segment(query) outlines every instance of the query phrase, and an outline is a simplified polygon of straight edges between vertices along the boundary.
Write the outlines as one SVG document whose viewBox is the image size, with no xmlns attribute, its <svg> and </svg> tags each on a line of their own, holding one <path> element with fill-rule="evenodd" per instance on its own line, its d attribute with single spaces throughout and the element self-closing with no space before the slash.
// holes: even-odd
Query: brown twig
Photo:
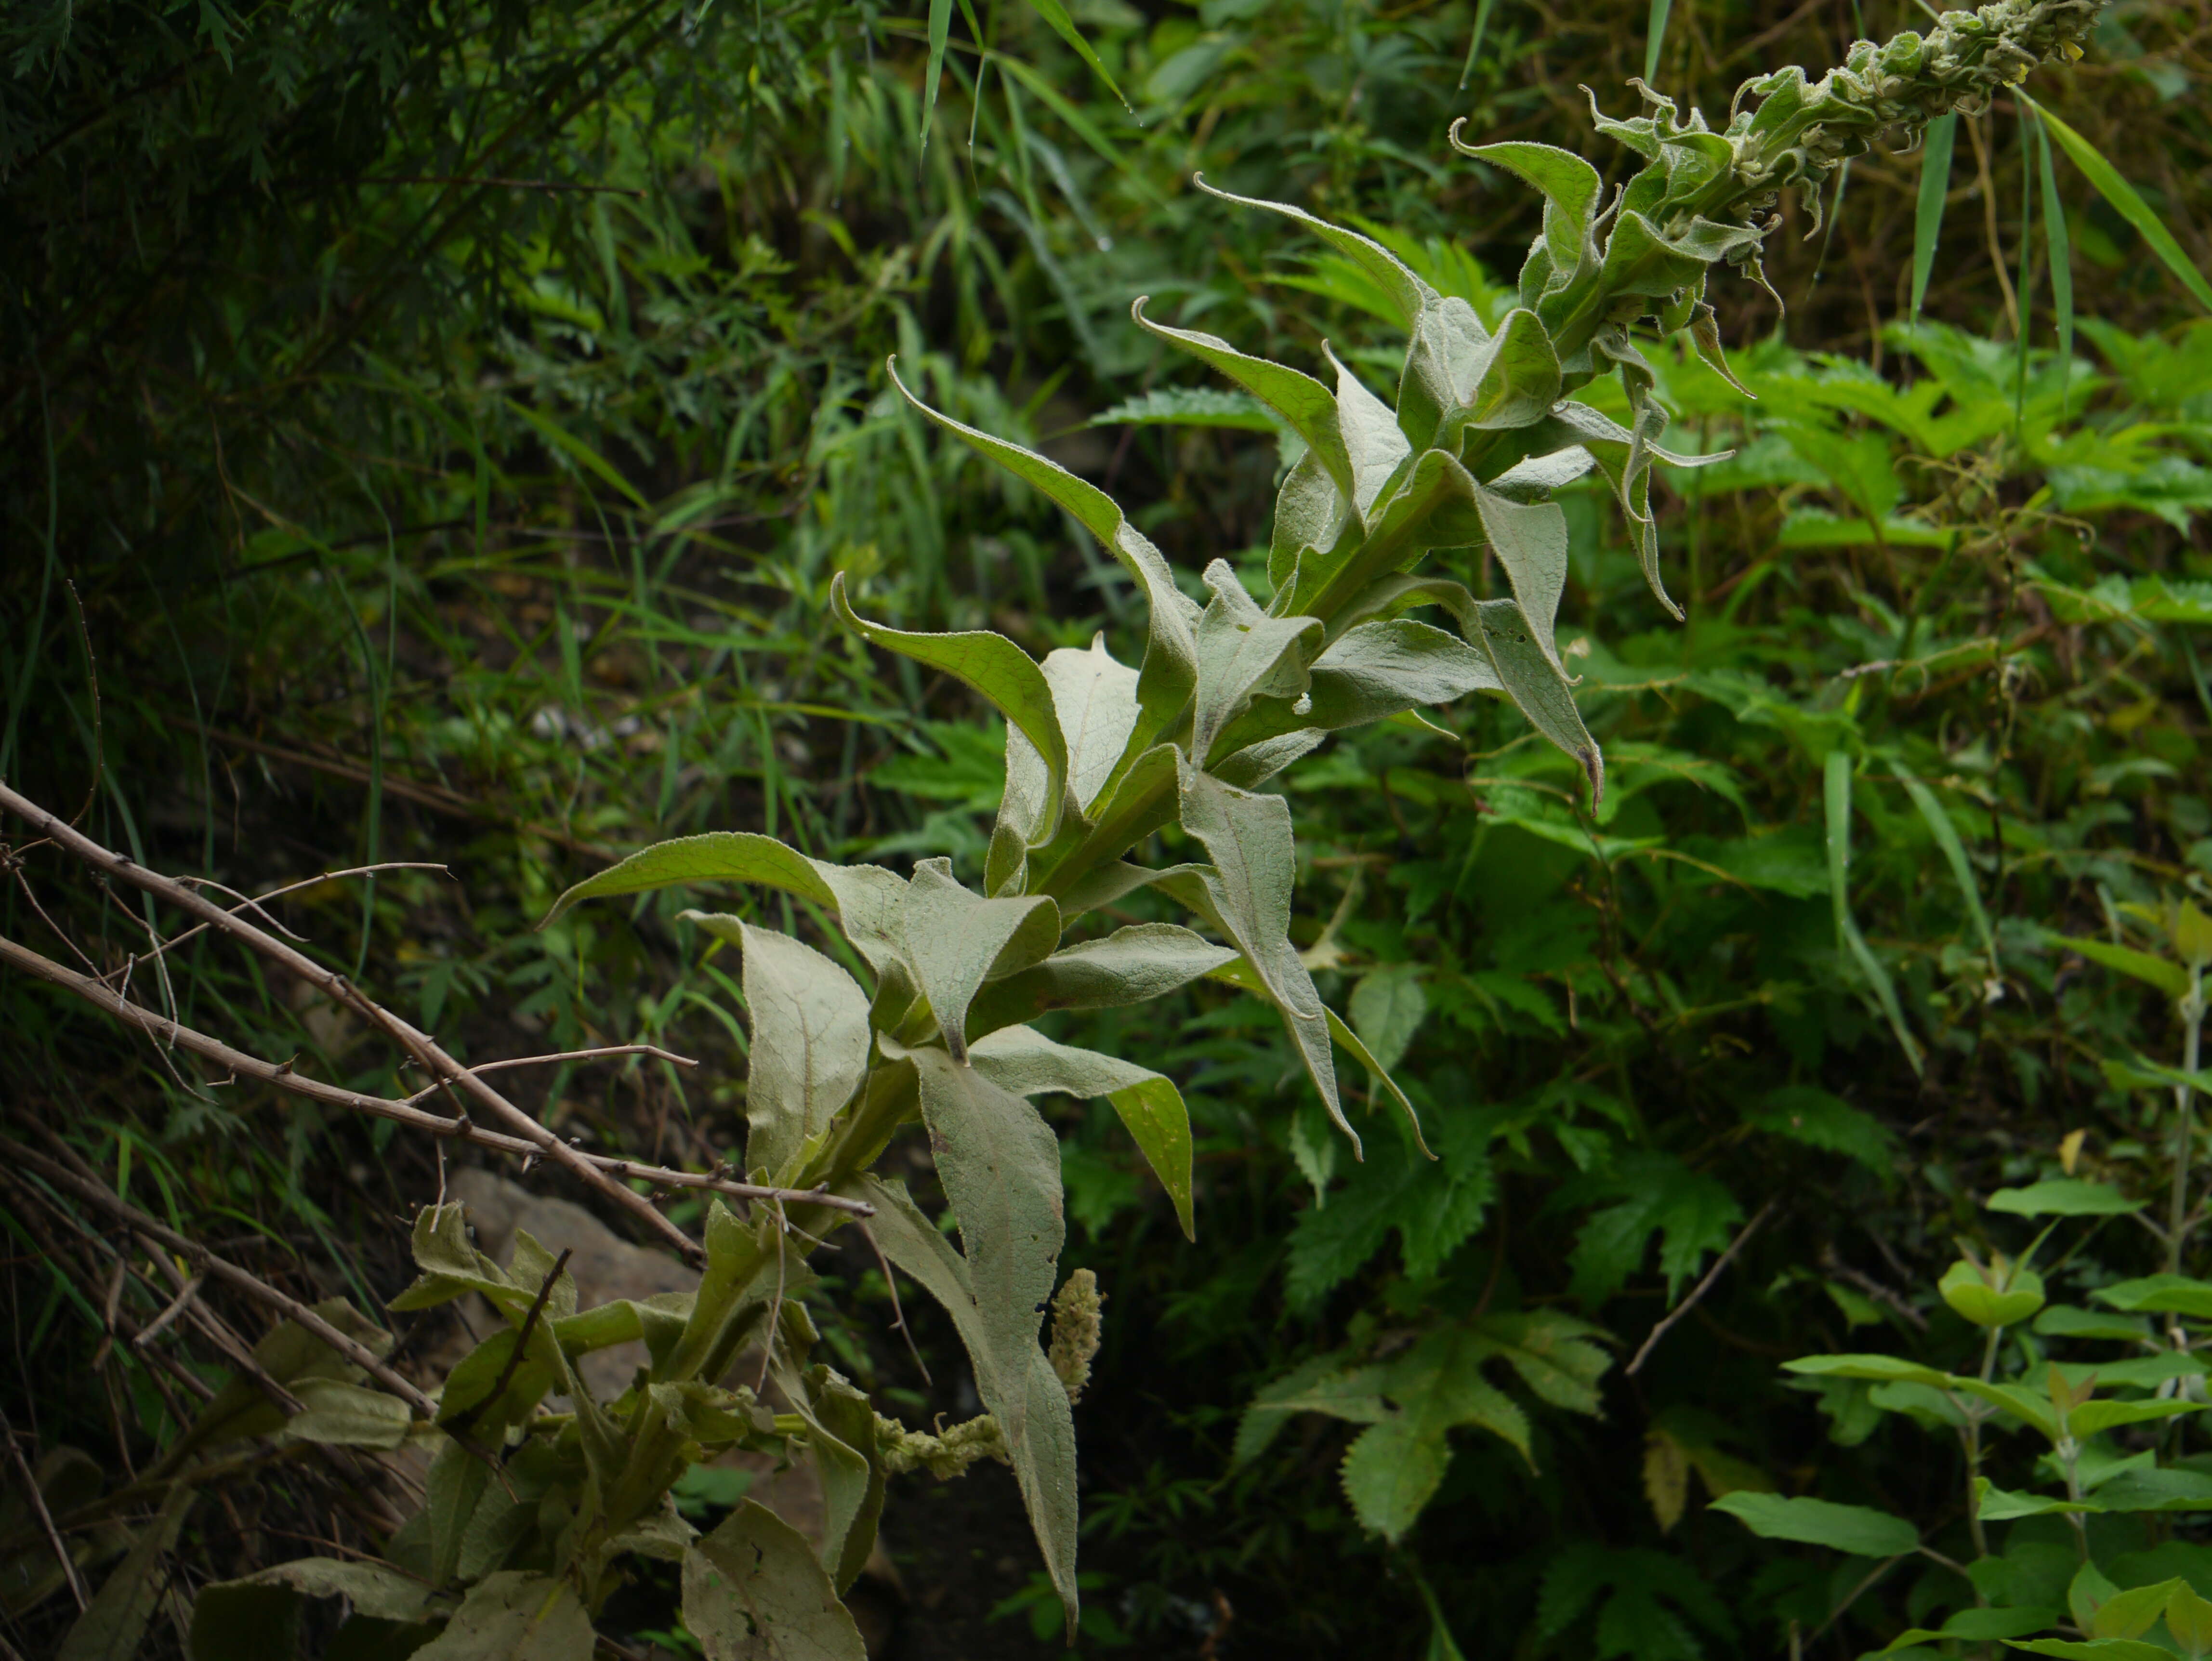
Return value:
<svg viewBox="0 0 2212 1661">
<path fill-rule="evenodd" d="M 139 1235 L 181 1255 L 199 1268 L 204 1275 L 221 1281 L 283 1314 L 375 1378 L 383 1386 L 428 1417 L 434 1416 L 434 1403 L 420 1389 L 391 1368 L 365 1346 L 337 1328 L 313 1309 L 131 1206 L 100 1183 L 81 1177 L 62 1165 L 9 1138 L 0 1136 L 0 1151 L 46 1180 L 120 1219 Z"/>
<path fill-rule="evenodd" d="M 204 1274 L 193 1275 L 178 1290 L 173 1300 L 131 1340 L 132 1348 L 143 1352 L 149 1344 L 181 1315 L 203 1287 L 207 1277 Z"/>
<path fill-rule="evenodd" d="M 522 1360 L 534 1329 L 556 1282 L 565 1270 L 574 1249 L 564 1247 L 545 1276 L 520 1328 L 513 1348 L 489 1391 L 473 1405 L 458 1415 L 446 1427 L 448 1433 L 458 1438 L 465 1434 L 486 1409 L 503 1395 Z"/>
<path fill-rule="evenodd" d="M 465 1071 L 477 1076 L 490 1072 L 520 1067 L 623 1056 L 641 1055 L 688 1068 L 698 1066 L 697 1062 L 647 1043 L 608 1046 L 477 1063 Z M 407 1104 L 417 1104 L 446 1086 L 443 1080 L 404 1099 Z"/>
<path fill-rule="evenodd" d="M 82 975 L 0 936 L 0 964 L 10 965 L 76 994 L 111 1016 L 223 1068 L 238 1077 L 250 1077 L 293 1094 L 394 1122 L 443 1139 L 465 1141 L 517 1157 L 539 1157 L 543 1145 L 479 1128 L 465 1116 L 449 1118 L 415 1107 L 410 1102 L 376 1098 L 306 1077 L 295 1070 L 290 1062 L 271 1063 L 129 1001 L 94 977 Z M 638 1177 L 657 1186 L 706 1189 L 743 1200 L 763 1199 L 826 1207 L 860 1216 L 873 1215 L 873 1208 L 862 1202 L 818 1190 L 798 1190 L 731 1181 L 714 1172 L 694 1172 L 578 1151 L 579 1156 L 619 1182 Z"/>
<path fill-rule="evenodd" d="M 436 862 L 390 861 L 323 873 L 314 877 L 301 879 L 258 896 L 246 897 L 227 888 L 241 902 L 233 911 L 259 910 L 262 903 L 325 881 L 393 870 L 413 869 L 433 870 L 451 873 L 448 866 Z M 154 957 L 172 950 L 213 926 L 203 922 L 161 943 L 152 952 L 135 957 L 131 962 L 100 977 L 109 982 Z M 187 878 L 179 880 L 198 883 L 210 879 Z"/>
<path fill-rule="evenodd" d="M 227 912 L 186 885 L 100 845 L 1 782 L 0 806 L 20 815 L 77 857 L 223 929 L 381 1028 L 431 1075 L 467 1092 L 539 1147 L 548 1158 L 641 1220 L 694 1264 L 704 1264 L 704 1249 L 653 1207 L 650 1200 L 610 1176 L 480 1078 L 472 1075 L 430 1037 L 355 989 L 345 977 L 238 916 Z"/>
<path fill-rule="evenodd" d="M 1756 1232 L 1779 1207 L 1780 1196 L 1770 1199 L 1745 1226 L 1689 1294 L 1652 1329 L 1625 1370 L 1626 1376 L 1634 1376 L 1667 1332 L 1689 1313 L 1714 1284 Z"/>
<path fill-rule="evenodd" d="M 23 1453 L 3 1407 L 0 1407 L 0 1438 L 3 1436 L 27 1497 L 64 1570 L 65 1579 L 81 1613 L 89 1608 L 89 1599 L 77 1566 L 62 1540 L 29 1463 Z"/>
</svg>

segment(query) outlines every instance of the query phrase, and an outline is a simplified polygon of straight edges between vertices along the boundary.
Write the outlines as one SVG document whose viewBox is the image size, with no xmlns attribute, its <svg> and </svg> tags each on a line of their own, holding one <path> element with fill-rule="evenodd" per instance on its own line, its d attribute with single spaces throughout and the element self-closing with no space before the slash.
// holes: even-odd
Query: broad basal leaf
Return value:
<svg viewBox="0 0 2212 1661">
<path fill-rule="evenodd" d="M 749 1499 L 685 1553 L 682 1574 L 684 1623 L 709 1661 L 866 1661 L 866 1651 L 853 1618 L 838 1600 L 828 1574 L 804 1537 L 766 1507 Z"/>
<path fill-rule="evenodd" d="M 804 944 L 779 933 L 740 924 L 743 988 L 752 1024 L 745 1107 L 748 1131 L 744 1157 L 747 1169 L 781 1173 L 810 1140 L 825 1132 L 835 1113 L 848 1101 L 867 1068 L 870 1041 L 868 1001 L 860 987 L 836 964 Z"/>
</svg>

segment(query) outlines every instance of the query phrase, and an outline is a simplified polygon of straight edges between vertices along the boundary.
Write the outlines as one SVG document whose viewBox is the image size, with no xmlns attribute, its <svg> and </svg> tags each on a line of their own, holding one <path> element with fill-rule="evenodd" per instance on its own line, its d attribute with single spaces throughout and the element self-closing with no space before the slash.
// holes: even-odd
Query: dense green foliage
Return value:
<svg viewBox="0 0 2212 1661">
<path fill-rule="evenodd" d="M 452 861 L 305 892 L 286 920 L 468 1056 L 653 1039 L 708 1056 L 703 1074 L 563 1072 L 541 1098 L 566 1135 L 703 1168 L 737 1144 L 741 989 L 675 917 L 746 890 L 532 923 L 568 881 L 665 836 L 742 829 L 826 860 L 944 856 L 980 887 L 1006 748 L 967 697 L 896 658 L 869 658 L 829 624 L 843 571 L 862 615 L 1142 658 L 1146 607 L 1095 546 L 1035 491 L 1008 484 L 895 395 L 887 353 L 917 397 L 971 427 L 1032 441 L 1132 508 L 1195 597 L 1220 557 L 1267 593 L 1269 502 L 1299 446 L 1125 319 L 1127 301 L 1311 368 L 1320 338 L 1382 392 L 1395 386 L 1404 319 L 1349 259 L 1186 183 L 1302 204 L 1380 237 L 1489 329 L 1536 228 L 1513 179 L 1450 158 L 1441 138 L 1567 142 L 1609 170 L 1576 80 L 1607 104 L 1643 58 L 1643 9 L 1555 26 L 1489 7 L 1464 94 L 1474 9 L 1077 9 L 1134 124 L 1026 7 L 983 14 L 988 70 L 962 18 L 923 147 L 928 26 L 854 8 L 25 11 L 1 95 L 10 325 L 2 771 L 64 812 L 94 789 L 88 827 L 169 869 L 203 869 L 242 889 L 349 859 Z M 2115 947 L 2179 952 L 2160 908 L 2205 893 L 2203 331 L 2143 241 L 2060 160 L 2081 287 L 2081 362 L 2062 365 L 2037 267 L 2049 258 L 2033 143 L 2006 102 L 1962 146 L 1923 323 L 1906 328 L 1914 163 L 1864 158 L 1830 226 L 1767 257 L 1791 313 L 1723 275 L 1712 286 L 1749 405 L 1691 353 L 1647 348 L 1671 447 L 1734 458 L 1661 482 L 1671 622 L 1605 489 L 1559 496 L 1571 532 L 1560 661 L 1608 763 L 1600 805 L 1570 763 L 1492 700 L 1336 739 L 1284 777 L 1302 859 L 1292 932 L 1320 994 L 1407 1089 L 1438 1159 L 1346 1100 L 1355 1165 L 1273 1013 L 1231 986 L 1059 1020 L 1053 1035 L 1172 1079 L 1189 1104 L 1194 1248 L 1106 1103 L 1051 1115 L 1061 1135 L 1069 1258 L 1113 1300 L 1079 1411 L 1092 1643 L 1706 1656 L 1875 1647 L 1978 1602 L 2066 1609 L 2076 1545 L 2057 1515 L 1995 1524 L 2002 1572 L 1854 1559 L 1733 1493 L 1822 1498 L 1889 1516 L 1954 1561 L 1980 1548 L 1959 1457 L 1929 1457 L 1960 1409 L 1832 1368 L 1792 1380 L 1778 1364 L 1853 1350 L 1976 1377 L 1985 1346 L 1937 1279 L 1958 1252 L 2019 1256 L 2033 1202 L 1989 1195 L 2091 1179 L 2167 1215 L 2173 988 L 2127 979 Z M 10 1113 L 66 1129 L 112 1182 L 210 1238 L 264 1231 L 263 1268 L 312 1296 L 353 1291 L 366 1311 L 399 1293 L 406 1244 L 388 1220 L 435 1192 L 430 1155 L 277 1098 L 182 1088 L 153 1055 L 20 978 L 7 983 Z M 2185 14 L 2108 15 L 2077 75 L 2038 82 L 2193 248 L 2203 123 Z M 183 947 L 173 972 L 185 1017 L 361 1088 L 405 1094 L 392 1065 L 311 996 Z M 56 1387 L 9 1394 L 18 1430 L 143 1464 L 174 1420 L 119 1348 L 100 1368 L 121 1405 Z M 1848 28 L 1763 43 L 1727 8 L 1677 17 L 1660 82 L 1717 106 L 1768 64 L 1830 61 Z M 2175 1264 L 2125 1220 L 2062 1224 L 2039 1267 L 2052 1305 L 2189 1312 L 2118 1290 Z M 94 1351 L 101 1293 L 24 1232 L 14 1187 L 19 1343 Z M 2119 1584 L 2211 1590 L 2184 1509 L 2097 1517 L 2083 1537 Z M 2040 1319 L 1985 1353 L 2047 1401 L 2045 1355 L 2154 1398 L 2104 1328 Z M 33 893 L 104 968 L 136 924 L 35 854 L 3 932 L 36 940 Z M 838 1366 L 866 1384 L 908 1376 L 841 1260 L 810 1303 Z M 309 1549 L 202 1507 L 177 1548 L 191 1585 Z M 260 1475 L 240 1493 L 279 1528 L 372 1542 L 305 1475 Z M 1632 1378 L 1624 1363 L 1750 1221 L 1759 1231 Z M 2009 1497 L 2064 1491 L 2013 1431 L 1981 1473 Z M 20 1649 L 50 1648 L 68 1595 L 12 1601 Z M 2093 1475 L 2154 1447 L 2114 1418 Z"/>
</svg>

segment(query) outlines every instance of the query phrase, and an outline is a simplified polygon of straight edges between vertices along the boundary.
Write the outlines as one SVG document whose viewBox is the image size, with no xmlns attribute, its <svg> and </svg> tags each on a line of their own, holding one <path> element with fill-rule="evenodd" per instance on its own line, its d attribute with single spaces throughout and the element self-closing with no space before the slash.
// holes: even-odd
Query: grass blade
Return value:
<svg viewBox="0 0 2212 1661">
<path fill-rule="evenodd" d="M 2028 141 L 2027 125 L 2031 119 L 2023 106 L 2020 113 L 2022 171 L 2022 201 L 2021 226 L 2018 240 L 2016 288 L 2019 315 L 2015 347 L 2014 430 L 2016 437 L 2023 434 L 2026 386 L 2028 371 L 2032 326 L 2031 256 L 2035 198 L 2035 151 Z"/>
<path fill-rule="evenodd" d="M 927 19 L 928 56 L 926 71 L 925 108 L 920 142 L 925 153 L 938 100 L 945 57 L 946 52 L 953 0 L 932 0 Z"/>
<path fill-rule="evenodd" d="M 1830 751 L 1826 760 L 1824 786 L 1827 853 L 1834 920 L 1838 943 L 1856 962 L 1917 1075 L 1924 1070 L 1921 1050 L 1905 1022 L 1892 979 L 1862 935 L 1851 913 L 1847 895 L 1852 767 L 1849 753 L 1838 747 Z"/>
<path fill-rule="evenodd" d="M 1910 316 L 1916 322 L 1921 311 L 1932 267 L 1944 211 L 1958 118 L 1948 113 L 1929 122 L 1926 129 L 1915 218 Z"/>
<path fill-rule="evenodd" d="M 2028 108 L 2034 110 L 2073 161 L 2107 202 L 2137 229 L 2159 258 L 2208 311 L 2212 311 L 2212 285 L 2190 259 L 2173 235 L 2137 192 L 2087 139 L 2050 111 L 2021 94 Z"/>
<path fill-rule="evenodd" d="M 1989 959 L 1993 975 L 1998 973 L 1998 951 L 1990 922 L 1982 903 L 1971 863 L 1955 828 L 1932 790 L 1899 764 L 1893 769 L 1948 863 Z"/>
<path fill-rule="evenodd" d="M 2057 327 L 2061 392 L 2060 421 L 2064 422 L 2073 354 L 2075 319 L 2069 228 L 2058 193 L 2050 149 L 2049 137 L 2043 120 L 2028 106 L 2028 122 L 2034 138 L 2043 187 L 2045 225 L 2051 286 Z"/>
<path fill-rule="evenodd" d="M 1105 84 L 1117 100 L 1133 113 L 1133 108 L 1106 70 L 1100 58 L 1070 17 L 1060 0 L 1029 0 L 1032 9 L 1067 42 Z"/>
<path fill-rule="evenodd" d="M 1470 42 L 1458 82 L 1458 89 L 1464 91 L 1477 60 L 1480 47 L 1486 34 L 1495 0 L 1478 0 Z"/>
<path fill-rule="evenodd" d="M 1647 84 L 1656 83 L 1660 58 L 1671 8 L 1671 0 L 1650 0 L 1644 77 Z"/>
</svg>

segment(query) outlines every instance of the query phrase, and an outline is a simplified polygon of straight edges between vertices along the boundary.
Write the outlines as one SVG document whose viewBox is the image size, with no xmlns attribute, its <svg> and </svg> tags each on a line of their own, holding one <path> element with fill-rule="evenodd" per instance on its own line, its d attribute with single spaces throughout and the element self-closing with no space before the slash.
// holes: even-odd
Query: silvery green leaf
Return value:
<svg viewBox="0 0 2212 1661">
<path fill-rule="evenodd" d="M 1602 181 L 1595 168 L 1582 158 L 1553 146 L 1518 140 L 1470 147 L 1459 140 L 1456 123 L 1449 141 L 1464 154 L 1508 171 L 1540 191 L 1546 198 L 1542 239 L 1554 277 L 1548 286 L 1554 289 L 1566 287 L 1595 254 L 1592 229 Z"/>
<path fill-rule="evenodd" d="M 1359 623 L 1340 636 L 1314 661 L 1310 721 L 1331 729 L 1363 724 L 1410 708 L 1448 703 L 1470 691 L 1503 690 L 1488 659 L 1479 649 L 1439 629 L 1408 618 Z"/>
<path fill-rule="evenodd" d="M 1161 425 L 1222 428 L 1261 432 L 1280 432 L 1284 423 L 1258 399 L 1248 394 L 1209 387 L 1176 386 L 1154 389 L 1101 411 L 1085 423 L 1092 428 L 1111 425 Z"/>
<path fill-rule="evenodd" d="M 471 1590 L 439 1635 L 412 1653 L 416 1661 L 589 1661 L 597 1644 L 591 1621 L 575 1592 L 564 1579 L 550 1575 L 504 1571 L 491 1575 Z"/>
<path fill-rule="evenodd" d="M 1270 582 L 1279 594 L 1296 589 L 1295 574 L 1303 558 L 1337 557 L 1344 542 L 1358 535 L 1361 526 L 1347 496 L 1340 491 L 1318 459 L 1310 452 L 1291 468 L 1278 494 L 1271 535 L 1268 570 Z"/>
<path fill-rule="evenodd" d="M 985 898 L 967 890 L 952 878 L 947 859 L 918 861 L 909 885 L 904 918 L 907 957 L 954 1059 L 965 1060 L 964 1027 L 969 1003 L 986 979 L 1012 973 L 1045 958 L 1058 943 L 1061 920 L 1055 903 L 1047 897 Z"/>
<path fill-rule="evenodd" d="M 394 1396 L 335 1379 L 301 1380 L 292 1388 L 303 1409 L 286 1421 L 284 1434 L 298 1440 L 336 1445 L 392 1450 L 404 1443 L 411 1420 L 408 1404 Z"/>
<path fill-rule="evenodd" d="M 1078 1601 L 1074 1578 L 1076 1506 L 1073 1426 L 1067 1398 L 1037 1342 L 1042 1313 L 1054 1289 L 1065 1231 L 1057 1139 L 1027 1102 L 933 1048 L 911 1051 L 939 1175 L 960 1226 L 969 1312 L 951 1305 L 975 1368 L 978 1390 L 999 1426 L 1053 1579 L 1073 1624 Z M 880 1212 L 872 1225 L 890 1253 L 891 1233 Z"/>
<path fill-rule="evenodd" d="M 832 579 L 830 599 L 833 611 L 846 625 L 873 643 L 954 677 L 984 698 L 1031 743 L 1045 762 L 1048 776 L 1040 794 L 1045 807 L 1029 838 L 1032 847 L 1049 841 L 1056 830 L 1067 764 L 1066 745 L 1059 726 L 1050 689 L 1038 665 L 1012 641 L 991 630 L 920 632 L 895 630 L 858 617 L 846 597 L 842 571 Z"/>
<path fill-rule="evenodd" d="M 807 1426 L 807 1443 L 822 1488 L 823 1504 L 820 1557 L 836 1590 L 842 1592 L 856 1579 L 872 1547 L 884 1497 L 884 1476 L 877 1457 L 874 1413 L 867 1397 L 825 1365 L 801 1371 L 780 1359 L 773 1375 L 777 1387 Z"/>
<path fill-rule="evenodd" d="M 1087 813 L 1122 760 L 1142 713 L 1138 701 L 1139 673 L 1117 661 L 1107 652 L 1102 633 L 1085 652 L 1060 648 L 1048 654 L 1042 666 L 1068 751 L 1068 782 L 1078 808 Z"/>
<path fill-rule="evenodd" d="M 1206 569 L 1205 580 L 1213 596 L 1198 625 L 1199 659 L 1191 744 L 1192 754 L 1204 757 L 1224 727 L 1243 711 L 1255 691 L 1263 690 L 1293 696 L 1304 690 L 1304 651 L 1318 644 L 1323 628 L 1320 619 L 1306 616 L 1269 618 L 1248 594 L 1226 561 L 1216 560 Z"/>
<path fill-rule="evenodd" d="M 1301 727 L 1237 748 L 1215 764 L 1212 772 L 1224 782 L 1246 789 L 1254 789 L 1319 746 L 1329 734 L 1326 724 Z"/>
<path fill-rule="evenodd" d="M 1174 818 L 1173 794 L 1165 788 L 1173 777 L 1179 751 L 1174 744 L 1162 743 L 1139 752 L 1092 806 L 1093 827 L 1064 865 L 1087 871 L 1114 860 Z M 1106 903 L 1092 900 L 1085 905 Z"/>
<path fill-rule="evenodd" d="M 580 900 L 645 891 L 682 883 L 715 881 L 765 885 L 817 904 L 837 918 L 842 930 L 873 970 L 882 973 L 898 956 L 897 922 L 906 885 L 895 873 L 876 866 L 841 867 L 811 859 L 772 837 L 748 832 L 713 832 L 669 840 L 647 848 L 563 892 L 538 927 L 542 928 Z"/>
<path fill-rule="evenodd" d="M 742 985 L 752 1025 L 746 1101 L 748 1131 L 744 1156 L 747 1169 L 781 1173 L 810 1141 L 826 1131 L 834 1115 L 849 1100 L 867 1069 L 870 1040 L 868 1001 L 860 987 L 836 964 L 811 947 L 779 933 L 741 923 Z"/>
<path fill-rule="evenodd" d="M 1464 401 L 1462 388 L 1471 387 L 1479 377 L 1478 361 L 1490 344 L 1490 335 L 1468 302 L 1456 295 L 1443 297 L 1424 307 L 1411 329 L 1407 359 L 1401 372 L 1395 417 L 1408 441 L 1416 450 L 1429 447 L 1447 411 Z"/>
<path fill-rule="evenodd" d="M 1455 370 L 1451 402 L 1440 412 L 1432 446 L 1455 455 L 1462 449 L 1466 431 L 1528 427 L 1544 418 L 1563 389 L 1561 368 L 1548 332 L 1534 313 L 1518 307 L 1503 319 L 1499 331 Z"/>
<path fill-rule="evenodd" d="M 1476 603 L 1474 611 L 1475 638 L 1488 654 L 1506 693 L 1540 733 L 1579 764 L 1591 783 L 1593 805 L 1602 800 L 1603 766 L 1601 753 L 1583 722 L 1565 677 L 1545 649 L 1515 601 L 1502 599 Z"/>
<path fill-rule="evenodd" d="M 1109 1101 L 1170 1196 L 1186 1238 L 1194 1238 L 1192 1203 L 1192 1141 L 1187 1107 L 1174 1081 L 1153 1071 L 1098 1052 L 1062 1045 L 1024 1025 L 999 1029 L 971 1045 L 970 1062 L 975 1070 L 1006 1091 L 1025 1097 L 1049 1091 Z"/>
<path fill-rule="evenodd" d="M 1179 768 L 1178 792 L 1182 824 L 1212 855 L 1213 870 L 1192 873 L 1187 879 L 1159 884 L 1212 922 L 1236 943 L 1257 977 L 1264 995 L 1280 1013 L 1332 1118 L 1358 1150 L 1359 1139 L 1344 1117 L 1336 1086 L 1326 1018 L 1310 973 L 1287 936 L 1296 863 L 1288 805 L 1279 796 L 1246 792 L 1206 774 L 1185 760 Z"/>
<path fill-rule="evenodd" d="M 1507 575 L 1514 594 L 1544 656 L 1565 677 L 1564 666 L 1559 663 L 1554 635 L 1556 615 L 1568 572 L 1568 536 L 1564 510 L 1555 502 L 1521 504 L 1477 485 L 1474 500 L 1492 552 Z"/>
<path fill-rule="evenodd" d="M 1440 299 L 1437 293 L 1379 243 L 1364 235 L 1334 225 L 1291 204 L 1239 196 L 1207 185 L 1201 175 L 1194 175 L 1194 185 L 1218 198 L 1282 215 L 1304 225 L 1354 261 L 1399 307 L 1401 324 L 1410 328 L 1425 308 Z"/>
<path fill-rule="evenodd" d="M 1190 695 L 1196 666 L 1195 627 L 1200 608 L 1181 592 L 1162 553 L 1133 526 L 1108 495 L 1046 458 L 944 416 L 914 397 L 891 368 L 888 372 L 894 386 L 919 411 L 1040 491 L 1075 517 L 1128 570 L 1146 598 L 1150 611 L 1148 641 L 1139 691 L 1147 735 L 1155 734 L 1178 713 Z"/>
<path fill-rule="evenodd" d="M 748 1500 L 686 1552 L 682 1574 L 684 1627 L 697 1640 L 707 1661 L 866 1661 L 866 1651 L 853 1617 L 839 1601 L 829 1577 L 804 1536 L 760 1503 Z"/>
<path fill-rule="evenodd" d="M 1064 919 L 1070 920 L 1083 912 L 1112 904 L 1128 894 L 1158 882 L 1164 878 L 1183 875 L 1204 867 L 1186 865 L 1160 869 L 1144 868 L 1123 861 L 1111 861 L 1094 867 L 1073 884 L 1060 901 Z"/>
<path fill-rule="evenodd" d="M 1132 305 L 1132 318 L 1143 329 L 1180 347 L 1233 380 L 1280 415 L 1302 438 L 1339 489 L 1348 495 L 1353 492 L 1353 465 L 1347 456 L 1345 436 L 1339 430 L 1337 400 L 1322 383 L 1295 369 L 1238 352 L 1225 341 L 1203 332 L 1177 329 L 1154 323 L 1144 315 L 1145 296 Z"/>
<path fill-rule="evenodd" d="M 1066 947 L 1036 964 L 985 987 L 971 1007 L 969 1030 L 975 1035 L 1051 1010 L 1125 1007 L 1151 1001 L 1204 975 L 1237 954 L 1176 925 L 1156 922 L 1131 925 L 1103 938 Z M 1122 865 L 1115 868 L 1136 879 L 1120 892 L 1128 892 L 1158 874 Z"/>
<path fill-rule="evenodd" d="M 1589 450 L 1579 445 L 1570 445 L 1546 454 L 1528 456 L 1488 482 L 1489 490 L 1514 502 L 1530 502 L 1547 500 L 1552 493 L 1578 478 L 1595 466 L 1595 459 Z"/>
<path fill-rule="evenodd" d="M 1413 449 L 1390 407 L 1381 401 L 1324 345 L 1337 376 L 1336 417 L 1352 478 L 1351 494 L 1353 505 L 1363 522 L 1384 487 Z"/>
</svg>

